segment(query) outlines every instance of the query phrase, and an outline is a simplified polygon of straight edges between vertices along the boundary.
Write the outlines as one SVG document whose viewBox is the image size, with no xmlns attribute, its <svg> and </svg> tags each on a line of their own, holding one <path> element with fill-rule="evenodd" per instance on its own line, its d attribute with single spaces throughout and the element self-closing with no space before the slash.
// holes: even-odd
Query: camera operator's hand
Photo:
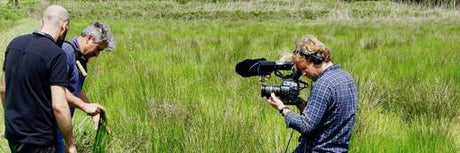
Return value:
<svg viewBox="0 0 460 153">
<path fill-rule="evenodd" d="M 280 110 L 285 107 L 286 107 L 282 101 L 273 93 L 270 94 L 272 95 L 268 98 L 267 99 L 268 103 L 274 108 L 279 111 Z"/>
</svg>

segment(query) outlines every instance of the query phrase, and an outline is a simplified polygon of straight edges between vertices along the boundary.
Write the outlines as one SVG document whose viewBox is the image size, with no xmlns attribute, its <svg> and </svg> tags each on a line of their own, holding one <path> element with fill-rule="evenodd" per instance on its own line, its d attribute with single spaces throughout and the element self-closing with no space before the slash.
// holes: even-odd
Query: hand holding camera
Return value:
<svg viewBox="0 0 460 153">
<path fill-rule="evenodd" d="M 265 98 L 269 104 L 273 107 L 278 110 L 280 110 L 285 107 L 286 107 L 283 102 L 284 101 L 281 101 L 273 92 L 272 94 L 271 92 L 270 97 L 265 97 Z"/>
</svg>

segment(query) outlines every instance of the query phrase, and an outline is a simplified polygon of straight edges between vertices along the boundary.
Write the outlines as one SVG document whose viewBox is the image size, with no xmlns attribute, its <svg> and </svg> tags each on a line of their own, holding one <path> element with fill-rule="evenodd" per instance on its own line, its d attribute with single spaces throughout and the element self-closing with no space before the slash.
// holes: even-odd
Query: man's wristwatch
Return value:
<svg viewBox="0 0 460 153">
<path fill-rule="evenodd" d="M 290 109 L 286 106 L 282 107 L 279 111 L 284 117 L 283 111 L 286 109 Z"/>
</svg>

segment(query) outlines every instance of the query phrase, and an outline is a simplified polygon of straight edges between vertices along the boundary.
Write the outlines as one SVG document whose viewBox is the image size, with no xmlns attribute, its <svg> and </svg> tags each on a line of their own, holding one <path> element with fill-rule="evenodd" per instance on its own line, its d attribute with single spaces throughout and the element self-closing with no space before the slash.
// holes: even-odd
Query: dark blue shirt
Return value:
<svg viewBox="0 0 460 153">
<path fill-rule="evenodd" d="M 312 87 L 312 90 L 306 106 L 301 115 L 295 113 L 291 111 L 286 114 L 285 119 L 287 126 L 296 130 L 301 133 L 299 140 L 299 144 L 294 152 L 347 152 L 353 127 L 354 127 L 358 94 L 356 85 L 354 80 L 350 74 L 340 69 L 340 65 L 333 65 L 324 71 Z"/>
<path fill-rule="evenodd" d="M 76 50 L 74 50 L 74 49 L 70 44 L 66 43 L 63 44 L 62 49 L 64 52 L 67 58 L 67 64 L 69 83 L 68 89 L 74 95 L 78 97 L 83 87 L 84 82 L 86 77 L 82 75 L 79 71 L 76 65 L 76 58 L 78 59 L 85 69 L 87 68 L 87 64 L 88 60 L 83 56 L 82 56 L 80 51 L 80 47 L 76 38 L 74 38 L 68 41 L 74 46 Z"/>
<path fill-rule="evenodd" d="M 67 86 L 66 56 L 62 51 L 55 43 L 51 35 L 35 33 L 17 37 L 10 42 L 6 50 L 3 68 L 5 76 L 6 85 L 5 116 L 5 135 L 8 141 L 15 143 L 23 143 L 41 145 L 53 145 L 56 141 L 56 133 L 57 123 L 52 109 L 51 90 L 50 85 Z"/>
</svg>

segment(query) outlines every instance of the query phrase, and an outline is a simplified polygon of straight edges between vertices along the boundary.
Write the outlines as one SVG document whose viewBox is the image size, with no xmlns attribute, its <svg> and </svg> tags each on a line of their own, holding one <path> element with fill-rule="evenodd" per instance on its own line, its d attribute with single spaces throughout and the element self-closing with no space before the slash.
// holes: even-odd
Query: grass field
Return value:
<svg viewBox="0 0 460 153">
<path fill-rule="evenodd" d="M 458 11 L 445 9 L 426 9 L 388 2 L 336 3 L 326 1 L 315 3 L 325 14 L 303 20 L 303 16 L 265 15 L 264 8 L 270 6 L 274 9 L 287 10 L 289 3 L 259 2 L 206 3 L 200 2 L 182 4 L 174 2 L 135 2 L 125 7 L 134 8 L 145 3 L 146 8 L 165 5 L 171 12 L 184 11 L 173 16 L 148 16 L 159 12 L 145 9 L 145 14 L 136 14 L 137 10 L 122 13 L 122 9 L 107 9 L 107 14 L 101 16 L 91 2 L 76 2 L 62 1 L 63 5 L 76 15 L 71 22 L 71 31 L 68 38 L 76 35 L 88 24 L 97 19 L 110 25 L 118 42 L 118 48 L 112 53 L 102 53 L 97 59 L 91 60 L 85 90 L 92 101 L 102 103 L 108 110 L 107 114 L 113 137 L 106 151 L 111 152 L 283 152 L 291 132 L 285 125 L 283 118 L 259 96 L 260 83 L 257 78 L 244 79 L 234 72 L 234 64 L 246 58 L 265 58 L 275 60 L 284 52 L 291 51 L 296 40 L 307 34 L 315 35 L 333 50 L 332 60 L 353 75 L 357 82 L 359 93 L 358 116 L 350 147 L 350 152 L 460 152 L 460 138 L 460 90 L 460 32 Z M 74 130 L 76 134 L 77 146 L 80 152 L 91 152 L 95 133 L 88 117 L 79 111 L 74 119 Z M 37 18 L 11 21 L 20 31 L 4 28 L 0 30 L 5 40 L 40 27 Z M 330 16 L 338 10 L 349 10 L 362 14 L 347 16 Z M 205 13 L 197 14 L 192 18 L 184 18 L 193 11 L 194 6 L 203 6 Z M 388 6 L 399 6 L 398 14 L 376 14 L 366 12 L 392 12 Z M 299 134 L 295 132 L 289 151 L 293 151 Z M 124 2 L 114 1 L 105 5 L 123 7 Z M 212 15 L 220 10 L 230 11 L 228 16 Z M 96 12 L 85 14 L 80 7 L 86 7 Z M 280 79 L 271 79 L 269 84 L 279 84 Z M 7 144 L 3 142 L 0 148 L 7 152 Z M 422 17 L 410 12 L 428 13 Z M 328 6 L 335 6 L 342 9 L 328 10 Z M 249 13 L 235 13 L 249 8 Z M 302 97 L 309 96 L 306 90 Z M 2 51 L 6 44 L 1 42 Z M 127 18 L 120 17 L 125 15 L 133 17 Z M 168 9 L 158 7 L 159 11 Z"/>
</svg>

